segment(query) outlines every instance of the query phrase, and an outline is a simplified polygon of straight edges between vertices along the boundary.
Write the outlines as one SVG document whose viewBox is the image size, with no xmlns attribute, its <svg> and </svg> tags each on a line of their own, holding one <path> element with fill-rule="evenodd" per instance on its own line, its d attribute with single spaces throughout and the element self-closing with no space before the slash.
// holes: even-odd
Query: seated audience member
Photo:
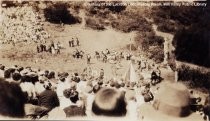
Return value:
<svg viewBox="0 0 210 121">
<path fill-rule="evenodd" d="M 133 99 L 134 96 L 135 98 L 136 93 L 134 89 L 134 85 L 132 85 L 131 83 L 128 85 L 126 86 L 130 86 L 126 89 L 125 94 L 126 101 L 127 100 Z"/>
<path fill-rule="evenodd" d="M 0 65 L 0 77 L 4 78 L 2 77 L 4 77 L 4 72 L 5 66 L 1 64 Z"/>
<path fill-rule="evenodd" d="M 113 81 L 110 82 L 110 87 L 113 88 L 115 87 L 115 82 Z"/>
<path fill-rule="evenodd" d="M 203 109 L 204 113 L 204 119 L 207 121 L 209 121 L 210 119 L 210 96 L 209 94 L 205 101 Z"/>
<path fill-rule="evenodd" d="M 4 71 L 4 77 L 6 80 L 7 81 L 11 82 L 12 81 L 11 77 L 13 72 L 14 74 L 15 70 L 16 69 L 10 68 Z"/>
<path fill-rule="evenodd" d="M 44 76 L 47 77 L 48 77 L 49 73 L 49 71 L 47 70 L 44 71 Z"/>
<path fill-rule="evenodd" d="M 36 96 L 35 87 L 32 83 L 29 76 L 23 76 L 22 75 L 21 80 L 20 86 L 25 95 L 28 99 L 29 102 L 30 100 L 35 98 Z"/>
<path fill-rule="evenodd" d="M 116 90 L 117 89 L 107 88 L 103 88 L 97 92 L 94 100 L 92 106 L 92 110 L 93 114 L 97 115 L 98 116 L 111 116 L 116 117 L 121 116 L 125 116 L 127 111 L 126 109 L 126 105 L 124 93 L 122 93 Z"/>
<path fill-rule="evenodd" d="M 139 107 L 139 114 L 142 121 L 204 121 L 201 115 L 194 113 L 190 110 L 190 102 L 191 104 L 190 94 L 186 86 L 180 83 L 173 83 L 169 82 L 162 85 L 161 86 L 158 92 L 155 96 L 155 99 L 153 104 L 147 103 L 144 104 Z"/>
<path fill-rule="evenodd" d="M 94 98 L 95 94 L 94 96 L 93 89 L 93 87 L 91 85 L 87 85 L 85 89 L 84 95 L 85 94 L 84 96 L 86 97 L 85 100 L 86 115 L 89 117 L 93 116 L 92 115 L 92 110 L 91 112 L 92 105 Z"/>
<path fill-rule="evenodd" d="M 192 111 L 195 112 L 202 112 L 202 106 L 201 101 L 201 97 L 199 97 L 195 92 L 194 94 L 193 90 L 190 91 L 191 101 L 191 106 L 190 106 Z"/>
<path fill-rule="evenodd" d="M 79 93 L 76 91 L 72 89 L 70 89 L 69 92 L 69 94 L 67 94 L 69 97 L 72 103 L 71 105 L 65 108 L 64 109 L 65 114 L 66 112 L 66 117 L 79 116 L 83 116 L 87 115 L 85 113 L 85 106 L 83 102 L 83 104 L 79 103 L 83 101 L 83 100 L 79 98 Z"/>
<path fill-rule="evenodd" d="M 94 87 L 93 85 L 93 93 L 96 94 L 101 88 L 97 83 Z"/>
<path fill-rule="evenodd" d="M 138 118 L 137 114 L 138 115 L 137 111 L 138 107 L 137 102 L 137 98 L 136 100 L 137 97 L 135 93 L 126 91 L 125 93 L 125 97 L 127 102 L 127 109 L 126 107 L 127 111 L 127 114 L 125 115 L 135 121 L 137 121 L 137 116 Z"/>
<path fill-rule="evenodd" d="M 48 79 L 52 79 L 55 78 L 55 73 L 56 72 L 53 71 L 49 72 L 49 74 L 47 76 Z"/>
<path fill-rule="evenodd" d="M 40 78 L 38 82 L 35 83 L 35 91 L 37 95 L 41 95 L 39 94 L 41 93 L 45 90 L 44 85 L 45 80 L 44 82 L 44 80 Z"/>
<path fill-rule="evenodd" d="M 22 67 L 18 67 L 17 70 L 19 73 L 23 70 L 25 69 Z"/>
<path fill-rule="evenodd" d="M 22 75 L 18 73 L 14 73 L 12 74 L 12 78 L 16 83 L 20 83 L 21 76 Z"/>
<path fill-rule="evenodd" d="M 154 98 L 154 97 L 151 91 L 146 92 L 143 96 L 144 98 L 145 103 L 146 102 L 149 102 L 153 100 Z"/>
<path fill-rule="evenodd" d="M 38 97 L 38 105 L 40 105 L 36 107 L 35 112 L 34 112 L 36 116 L 40 117 L 44 117 L 42 116 L 47 115 L 48 111 L 49 112 L 56 107 L 60 106 L 59 105 L 59 102 L 58 97 L 56 93 L 57 92 L 52 91 L 51 89 L 51 85 L 49 82 L 44 84 L 45 89 L 46 90 L 42 92 Z"/>
<path fill-rule="evenodd" d="M 2 78 L 0 78 L 0 110 L 0 119 L 5 119 L 10 117 L 15 118 L 23 118 L 25 114 L 24 108 L 25 100 L 23 93 L 21 90 L 21 88 L 16 84 L 11 84 L 7 82 Z"/>
<path fill-rule="evenodd" d="M 49 82 L 44 84 L 45 90 L 46 91 L 43 91 L 38 97 L 40 107 L 41 106 L 45 107 L 49 109 L 52 109 L 58 106 L 59 106 L 59 102 L 58 97 L 56 93 L 57 92 L 52 91 L 51 89 L 51 85 Z"/>
<path fill-rule="evenodd" d="M 70 89 L 70 99 L 72 103 L 76 103 L 79 99 L 79 94 L 76 90 L 72 89 Z"/>
<path fill-rule="evenodd" d="M 84 78 L 84 80 L 79 81 L 79 83 L 77 83 L 77 90 L 79 93 L 83 92 L 85 87 L 86 87 L 87 83 L 87 82 Z"/>
<path fill-rule="evenodd" d="M 63 109 L 71 105 L 70 97 L 71 91 L 71 89 L 65 89 L 63 92 L 64 97 L 59 99 L 60 105 L 60 109 Z"/>
<path fill-rule="evenodd" d="M 65 82 L 67 80 L 63 77 L 60 77 L 60 79 L 57 85 L 57 89 L 56 92 L 58 96 L 59 99 L 63 97 L 64 97 L 63 92 L 66 88 L 67 90 L 67 86 Z"/>
<path fill-rule="evenodd" d="M 71 105 L 69 106 L 65 108 L 64 107 L 64 111 L 66 115 L 66 117 L 80 116 L 86 116 L 85 109 L 85 107 L 76 105 Z"/>
</svg>

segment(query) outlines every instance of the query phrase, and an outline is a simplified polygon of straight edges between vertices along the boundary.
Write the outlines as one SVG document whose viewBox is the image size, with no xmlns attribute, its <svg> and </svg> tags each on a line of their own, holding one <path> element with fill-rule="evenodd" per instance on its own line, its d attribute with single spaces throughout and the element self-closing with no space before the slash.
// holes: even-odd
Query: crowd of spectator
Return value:
<svg viewBox="0 0 210 121">
<path fill-rule="evenodd" d="M 1 108 L 0 110 L 0 114 L 4 116 L 27 118 L 32 119 L 60 119 L 71 118 L 76 116 L 92 118 L 96 116 L 100 116 L 123 117 L 131 118 L 135 120 L 144 120 L 139 110 L 141 110 L 141 105 L 152 105 L 157 102 L 153 100 L 158 99 L 154 96 L 164 87 L 150 88 L 153 86 L 149 83 L 131 82 L 129 80 L 112 78 L 107 78 L 105 73 L 103 69 L 101 69 L 99 75 L 94 75 L 90 67 L 85 69 L 81 74 L 77 73 L 58 72 L 47 70 L 33 69 L 30 67 L 23 67 L 15 65 L 11 67 L 6 67 L 0 63 L 0 77 L 2 77 L 0 83 L 5 88 L 1 91 L 7 92 L 6 94 L 2 93 L 0 94 L 1 100 L 1 106 L 6 107 L 6 111 Z M 197 104 L 202 100 L 199 98 L 194 98 L 193 106 L 191 106 L 195 112 L 203 112 L 202 108 Z M 20 105 L 20 107 L 15 108 L 16 110 L 11 109 L 11 108 L 9 104 L 4 101 L 11 100 L 7 98 L 15 98 L 13 103 L 20 103 Z M 15 93 L 14 97 L 6 97 L 7 93 Z M 10 105 L 15 106 L 19 105 L 19 104 Z M 11 113 L 10 110 L 13 110 Z"/>
<path fill-rule="evenodd" d="M 43 70 L 15 65 L 11 67 L 6 67 L 0 63 L 0 119 L 5 119 L 5 117 L 15 118 L 36 119 L 66 119 L 79 116 L 82 118 L 86 117 L 93 118 L 98 116 L 107 117 L 127 117 L 133 120 L 147 121 L 147 119 L 152 117 L 163 121 L 171 121 L 169 117 L 176 117 L 177 120 L 188 117 L 195 116 L 193 120 L 202 121 L 201 115 L 190 115 L 192 111 L 203 115 L 203 120 L 209 120 L 208 118 L 210 114 L 210 97 L 207 98 L 204 106 L 200 103 L 202 99 L 199 97 L 193 97 L 193 91 L 188 92 L 187 88 L 180 84 L 170 84 L 160 87 L 155 84 L 160 83 L 161 77 L 161 72 L 158 66 L 152 70 L 150 83 L 143 79 L 136 82 L 122 78 L 107 77 L 102 68 L 97 74 L 89 67 L 85 68 L 82 73 L 56 72 L 52 70 Z M 1 30 L 0 37 L 1 43 L 14 43 L 25 41 L 40 43 L 37 47 L 37 53 L 46 52 L 44 51 L 59 55 L 61 46 L 60 43 L 50 43 L 48 47 L 41 42 L 50 37 L 50 35 L 44 30 L 42 21 L 40 16 L 35 12 L 31 6 L 26 5 L 21 7 L 6 7 L 2 9 L 2 15 Z M 107 49 L 101 52 L 95 52 L 95 58 L 105 63 L 108 62 L 119 61 L 123 58 L 126 60 L 132 60 L 137 63 L 141 71 L 145 69 L 153 68 L 153 65 L 144 60 L 139 60 L 130 53 L 118 53 L 117 51 L 111 52 Z M 69 47 L 81 46 L 78 37 L 69 41 Z M 84 52 L 76 49 L 73 54 L 73 58 L 83 58 Z M 156 115 L 159 110 L 168 117 L 163 119 L 162 114 Z M 91 64 L 91 57 L 88 53 L 87 58 L 87 63 Z M 156 110 L 151 113 L 153 108 Z"/>
<path fill-rule="evenodd" d="M 33 42 L 46 41 L 44 40 L 50 37 L 49 33 L 43 29 L 43 21 L 39 15 L 32 7 L 33 6 L 23 5 L 25 6 L 17 7 L 3 7 L 1 11 L 2 19 L 1 26 L 1 30 L 0 37 L 1 43 L 10 43 L 14 44 L 18 42 Z"/>
</svg>

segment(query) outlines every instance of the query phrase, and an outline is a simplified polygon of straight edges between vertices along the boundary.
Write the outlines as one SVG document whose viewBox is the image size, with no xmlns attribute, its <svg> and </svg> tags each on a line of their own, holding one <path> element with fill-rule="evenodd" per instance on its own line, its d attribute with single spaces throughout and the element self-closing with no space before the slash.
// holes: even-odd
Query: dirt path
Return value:
<svg viewBox="0 0 210 121">
<path fill-rule="evenodd" d="M 169 54 L 173 51 L 176 49 L 175 48 L 172 44 L 173 38 L 175 36 L 169 33 L 162 32 L 158 30 L 157 29 L 157 25 L 153 23 L 153 28 L 157 36 L 159 36 L 163 37 L 165 41 L 164 42 L 164 62 L 162 63 L 166 64 L 168 59 L 166 58 L 168 58 L 168 54 L 166 53 L 170 53 Z M 194 69 L 201 69 L 206 72 L 210 72 L 210 69 L 206 67 L 202 67 L 194 64 L 189 63 L 176 60 L 176 64 L 177 68 L 179 68 L 183 65 L 188 66 Z M 150 19 L 149 21 L 151 21 Z"/>
<path fill-rule="evenodd" d="M 85 20 L 86 15 L 85 17 L 85 11 L 81 9 L 79 12 L 79 17 L 83 18 L 82 19 L 81 28 L 84 28 L 86 23 Z"/>
<path fill-rule="evenodd" d="M 162 63 L 167 64 L 168 62 L 169 54 L 171 54 L 171 52 L 175 50 L 174 46 L 172 45 L 173 37 L 175 36 L 169 33 L 162 32 L 158 30 L 157 29 L 157 25 L 153 24 L 152 26 L 157 36 L 159 36 L 163 37 L 165 41 L 164 42 L 164 62 Z"/>
</svg>

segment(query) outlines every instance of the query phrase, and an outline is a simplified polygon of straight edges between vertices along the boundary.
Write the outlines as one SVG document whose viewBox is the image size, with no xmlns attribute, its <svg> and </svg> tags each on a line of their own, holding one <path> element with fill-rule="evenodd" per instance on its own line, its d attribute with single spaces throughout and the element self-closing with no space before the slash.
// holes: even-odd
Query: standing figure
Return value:
<svg viewBox="0 0 210 121">
<path fill-rule="evenodd" d="M 79 40 L 78 39 L 77 37 L 76 40 L 77 46 L 81 45 L 80 44 Z"/>
<path fill-rule="evenodd" d="M 74 44 L 74 40 L 73 37 L 71 43 L 73 48 L 75 45 Z"/>
<path fill-rule="evenodd" d="M 37 45 L 37 53 L 40 53 L 41 51 L 41 49 L 40 45 Z"/>
<path fill-rule="evenodd" d="M 80 57 L 82 60 L 84 53 L 81 49 L 80 53 Z"/>
<path fill-rule="evenodd" d="M 108 54 L 106 55 L 110 54 L 110 52 L 107 48 L 105 53 Z"/>
<path fill-rule="evenodd" d="M 72 47 L 72 41 L 69 41 L 69 47 Z"/>
<path fill-rule="evenodd" d="M 105 54 L 103 54 L 103 62 L 106 63 L 107 61 L 107 55 Z"/>
<path fill-rule="evenodd" d="M 104 77 L 104 70 L 102 68 L 100 71 L 99 79 L 103 79 Z"/>
<path fill-rule="evenodd" d="M 100 56 L 99 52 L 95 51 L 95 56 L 98 61 L 100 58 Z"/>
<path fill-rule="evenodd" d="M 90 64 L 90 61 L 91 57 L 89 53 L 87 56 L 87 64 Z"/>
</svg>

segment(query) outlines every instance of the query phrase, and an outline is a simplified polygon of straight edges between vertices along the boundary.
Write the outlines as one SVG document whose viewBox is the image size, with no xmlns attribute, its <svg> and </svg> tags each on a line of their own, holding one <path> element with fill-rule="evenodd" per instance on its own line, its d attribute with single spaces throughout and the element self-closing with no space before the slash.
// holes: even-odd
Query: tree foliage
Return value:
<svg viewBox="0 0 210 121">
<path fill-rule="evenodd" d="M 48 7 L 44 9 L 44 15 L 47 21 L 54 23 L 60 23 L 71 24 L 80 23 L 80 22 L 79 18 L 76 17 L 72 15 L 68 9 L 69 8 L 68 4 L 60 2 L 55 3 L 57 4 L 52 4 L 48 6 Z"/>
</svg>

